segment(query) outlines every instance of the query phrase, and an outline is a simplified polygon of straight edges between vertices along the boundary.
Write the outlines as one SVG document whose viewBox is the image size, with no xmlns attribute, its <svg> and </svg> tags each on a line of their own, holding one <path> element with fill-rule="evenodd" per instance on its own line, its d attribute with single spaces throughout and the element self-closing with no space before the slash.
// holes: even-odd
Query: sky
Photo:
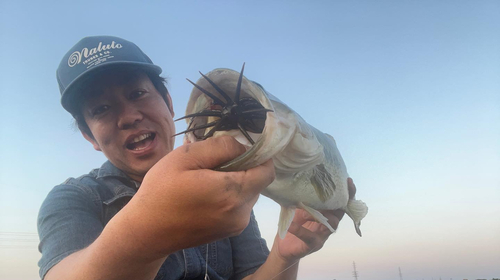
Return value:
<svg viewBox="0 0 500 280">
<path fill-rule="evenodd" d="M 101 165 L 106 158 L 90 146 L 73 126 L 71 117 L 61 106 L 55 71 L 63 55 L 82 37 L 94 35 L 114 35 L 134 42 L 161 68 L 168 79 L 176 116 L 182 116 L 192 87 L 185 79 L 198 80 L 198 71 L 206 72 L 221 67 L 239 70 L 245 61 L 245 76 L 258 82 L 302 116 L 311 125 L 334 136 L 349 172 L 357 187 L 357 198 L 366 202 L 369 211 L 361 226 L 363 237 L 358 237 L 351 222 L 346 217 L 322 249 L 301 261 L 299 279 L 336 280 L 353 279 L 353 261 L 357 267 L 359 279 L 386 280 L 400 279 L 399 267 L 404 279 L 468 279 L 500 277 L 500 3 L 496 1 L 159 1 L 44 1 L 0 0 L 0 141 L 5 144 L 0 146 L 0 280 L 38 279 L 36 219 L 40 205 L 49 191 L 69 177 L 77 177 Z M 261 196 L 254 209 L 261 231 L 270 246 L 277 230 L 279 204 Z M 179 132 L 187 126 L 180 121 L 176 126 Z M 180 135 L 176 141 L 176 148 L 183 143 Z"/>
</svg>

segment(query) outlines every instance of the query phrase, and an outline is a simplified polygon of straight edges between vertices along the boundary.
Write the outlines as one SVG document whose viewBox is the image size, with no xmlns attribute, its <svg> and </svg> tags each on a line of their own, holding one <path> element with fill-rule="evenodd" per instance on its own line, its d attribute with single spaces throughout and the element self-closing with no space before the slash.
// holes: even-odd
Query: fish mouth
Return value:
<svg viewBox="0 0 500 280">
<path fill-rule="evenodd" d="M 259 97 L 252 88 L 251 82 L 246 79 L 243 75 L 245 64 L 243 64 L 240 74 L 235 75 L 237 72 L 227 69 L 219 75 L 216 69 L 206 75 L 200 72 L 202 78 L 195 83 L 187 79 L 194 87 L 185 116 L 174 121 L 186 119 L 189 125 L 186 130 L 178 133 L 175 135 L 185 134 L 189 137 L 192 135 L 196 141 L 204 140 L 215 135 L 215 133 L 236 136 L 234 132 L 242 135 L 250 145 L 255 145 L 255 140 L 264 130 L 268 112 L 272 112 L 269 100 L 261 100 L 266 97 L 262 93 Z M 264 106 L 266 102 L 268 106 Z"/>
</svg>

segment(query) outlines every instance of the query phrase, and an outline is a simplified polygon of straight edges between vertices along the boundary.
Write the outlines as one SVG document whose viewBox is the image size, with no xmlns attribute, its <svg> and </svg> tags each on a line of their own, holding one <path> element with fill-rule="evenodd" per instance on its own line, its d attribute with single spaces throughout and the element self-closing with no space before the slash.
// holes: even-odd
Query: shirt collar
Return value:
<svg viewBox="0 0 500 280">
<path fill-rule="evenodd" d="M 97 171 L 96 179 L 104 178 L 113 177 L 118 179 L 127 185 L 132 186 L 134 186 L 137 190 L 140 186 L 142 184 L 133 180 L 121 170 L 114 166 L 108 159 Z"/>
<path fill-rule="evenodd" d="M 115 166 L 108 160 L 98 169 L 97 175 L 97 179 L 107 177 L 116 177 L 123 178 L 128 180 L 132 180 L 126 174 Z"/>
</svg>

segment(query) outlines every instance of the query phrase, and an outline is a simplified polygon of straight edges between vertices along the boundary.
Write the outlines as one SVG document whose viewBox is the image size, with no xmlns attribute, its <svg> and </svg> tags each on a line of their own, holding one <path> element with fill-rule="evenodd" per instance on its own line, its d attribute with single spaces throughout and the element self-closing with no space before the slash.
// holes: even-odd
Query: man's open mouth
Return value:
<svg viewBox="0 0 500 280">
<path fill-rule="evenodd" d="M 127 149 L 135 151 L 139 151 L 144 149 L 148 147 L 152 142 L 154 139 L 156 135 L 155 133 L 146 133 L 140 135 L 136 137 L 128 144 L 126 146 Z"/>
</svg>

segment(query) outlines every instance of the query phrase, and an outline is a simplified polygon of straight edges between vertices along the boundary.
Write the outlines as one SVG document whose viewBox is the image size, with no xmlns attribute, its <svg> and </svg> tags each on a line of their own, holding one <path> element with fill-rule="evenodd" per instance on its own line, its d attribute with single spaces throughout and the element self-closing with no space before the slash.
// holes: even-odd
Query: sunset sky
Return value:
<svg viewBox="0 0 500 280">
<path fill-rule="evenodd" d="M 400 266 L 404 280 L 500 278 L 500 1 L 157 1 L 110 1 L 39 2 L 1 0 L 0 5 L 0 121 L 0 164 L 0 280 L 38 280 L 36 218 L 40 205 L 49 191 L 69 177 L 77 177 L 101 165 L 106 158 L 90 146 L 73 126 L 71 117 L 61 106 L 55 71 L 63 55 L 82 37 L 94 35 L 114 35 L 134 42 L 161 68 L 168 79 L 176 116 L 182 116 L 192 87 L 185 79 L 198 80 L 198 71 L 206 72 L 221 67 L 239 70 L 245 61 L 245 76 L 258 82 L 297 112 L 311 125 L 334 136 L 358 191 L 357 198 L 366 202 L 369 211 L 361 226 L 363 237 L 359 238 L 347 216 L 322 249 L 301 261 L 299 280 L 352 280 L 353 261 L 356 262 L 360 280 L 398 280 Z M 262 196 L 254 208 L 262 233 L 271 247 L 277 229 L 279 205 Z M 177 131 L 185 129 L 185 123 L 178 122 Z M 176 148 L 183 143 L 180 135 L 176 141 Z"/>
</svg>

